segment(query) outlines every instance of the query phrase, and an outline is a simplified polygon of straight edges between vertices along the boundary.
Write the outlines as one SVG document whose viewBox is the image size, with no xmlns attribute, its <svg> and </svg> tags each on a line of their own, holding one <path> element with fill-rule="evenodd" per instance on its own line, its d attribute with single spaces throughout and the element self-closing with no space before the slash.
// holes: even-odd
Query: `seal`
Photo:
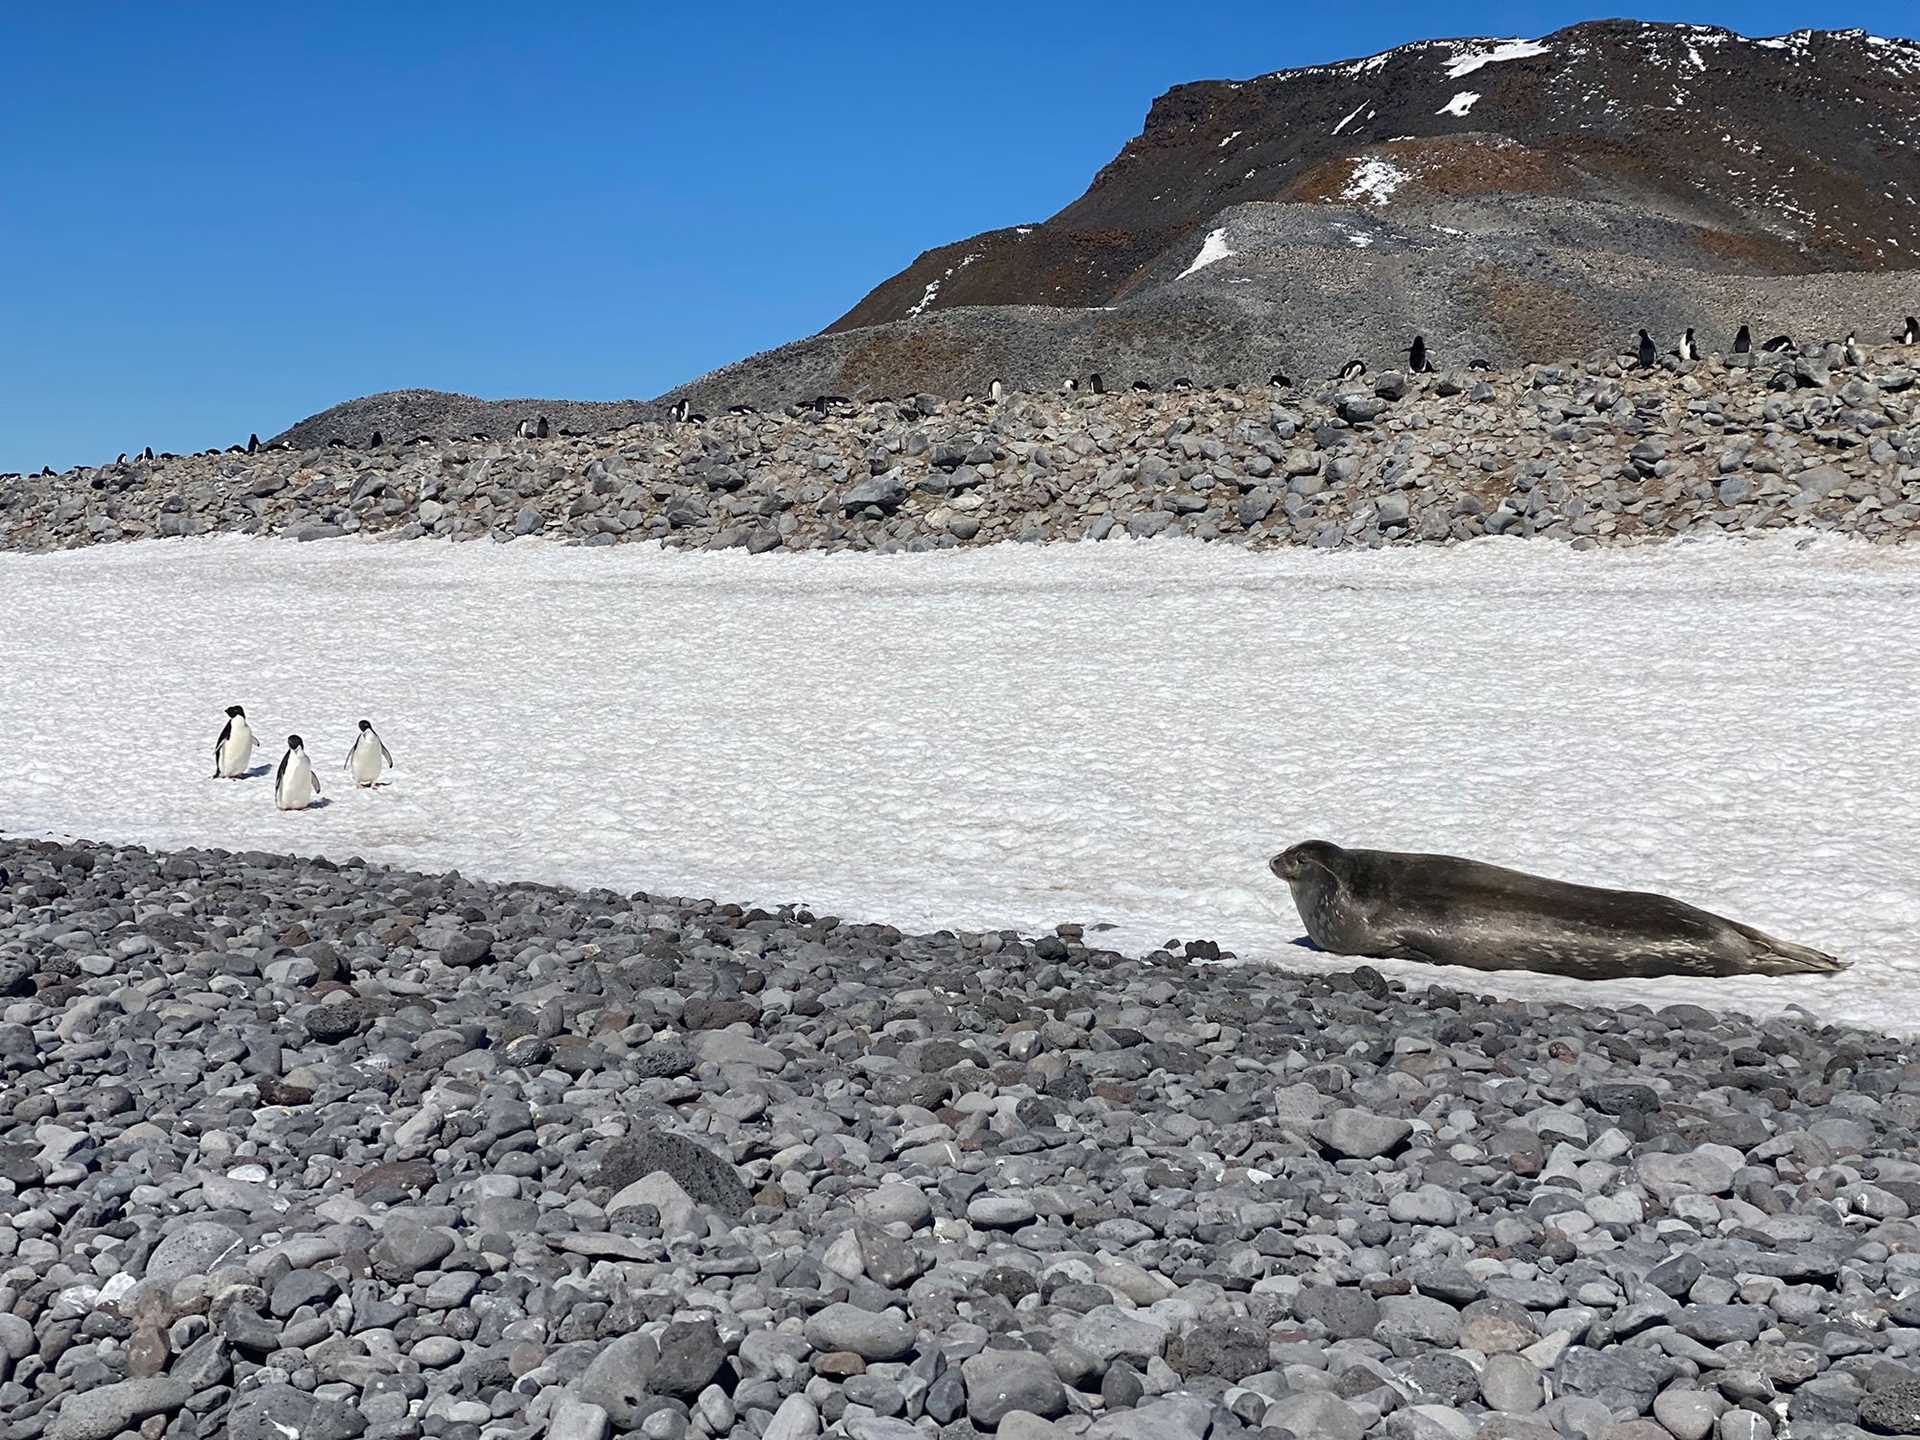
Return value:
<svg viewBox="0 0 1920 1440">
<path fill-rule="evenodd" d="M 1825 953 L 1785 941 L 1666 896 L 1582 886 L 1453 856 L 1354 849 L 1316 840 L 1294 845 L 1271 859 L 1270 870 L 1288 885 L 1311 940 L 1321 949 L 1337 954 L 1422 961 L 1485 970 L 1527 970 L 1589 980 L 1677 975 L 1706 977 L 1832 973 L 1848 964 Z"/>
</svg>

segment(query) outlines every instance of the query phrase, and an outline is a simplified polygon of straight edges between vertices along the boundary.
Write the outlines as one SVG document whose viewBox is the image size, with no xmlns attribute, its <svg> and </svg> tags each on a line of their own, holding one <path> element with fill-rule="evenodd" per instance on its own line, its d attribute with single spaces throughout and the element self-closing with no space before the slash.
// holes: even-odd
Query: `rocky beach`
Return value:
<svg viewBox="0 0 1920 1440">
<path fill-rule="evenodd" d="M 1235 964 L 1202 936 L 1127 959 L 1070 922 L 1044 935 L 902 932 L 799 910 L 498 883 L 277 856 L 0 840 L 0 1437 L 100 1440 L 113 1436 L 644 1437 L 1173 1440 L 1391 1437 L 1626 1440 L 1890 1435 L 1920 1429 L 1920 1064 L 1911 1044 L 1787 1017 L 1761 1023 L 1692 1006 L 1595 1010 L 1392 985 L 1370 968 L 1314 979 Z"/>
</svg>

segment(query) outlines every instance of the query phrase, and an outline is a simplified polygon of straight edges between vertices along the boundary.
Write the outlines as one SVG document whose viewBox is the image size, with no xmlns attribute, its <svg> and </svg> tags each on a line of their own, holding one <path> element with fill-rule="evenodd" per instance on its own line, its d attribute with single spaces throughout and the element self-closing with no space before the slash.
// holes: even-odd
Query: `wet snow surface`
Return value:
<svg viewBox="0 0 1920 1440">
<path fill-rule="evenodd" d="M 1492 990 L 1608 1002 L 1689 1000 L 1764 1013 L 1796 1002 L 1827 1018 L 1920 1031 L 1920 811 L 1912 752 L 1920 657 L 1911 641 L 1920 556 L 1831 542 L 1696 545 L 1580 555 L 1540 540 L 1335 556 L 1170 543 L 1019 547 L 915 557 L 694 555 L 540 545 L 316 543 L 223 538 L 0 558 L 0 827 L 12 833 L 321 853 L 472 873 L 815 907 L 910 928 L 1113 924 L 1106 941 L 1136 951 L 1172 937 L 1213 937 L 1248 961 L 1321 966 L 1266 858 L 1296 839 L 1460 853 L 1591 883 L 1658 889 L 1857 962 L 1838 978 L 1593 984 L 1382 963 L 1383 971 Z M 212 781 L 211 747 L 227 703 L 244 703 L 264 741 L 254 762 L 270 771 L 290 730 L 305 735 L 331 804 L 302 814 L 275 812 L 269 779 Z M 340 768 L 359 717 L 374 721 L 399 762 L 385 789 L 353 792 Z"/>
</svg>

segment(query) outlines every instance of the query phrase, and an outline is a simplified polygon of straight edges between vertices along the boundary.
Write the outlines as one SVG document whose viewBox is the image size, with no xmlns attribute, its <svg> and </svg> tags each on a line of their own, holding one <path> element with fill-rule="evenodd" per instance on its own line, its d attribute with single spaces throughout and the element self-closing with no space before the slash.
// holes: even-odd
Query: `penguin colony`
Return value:
<svg viewBox="0 0 1920 1440">
<path fill-rule="evenodd" d="M 274 776 L 273 796 L 276 807 L 282 811 L 307 809 L 323 792 L 300 735 L 291 734 Z M 227 719 L 214 744 L 214 777 L 235 780 L 250 778 L 249 764 L 256 741 L 243 706 L 227 706 Z M 358 731 L 343 764 L 358 788 L 374 788 L 384 769 L 395 766 L 392 755 L 368 719 L 358 721 Z"/>
<path fill-rule="evenodd" d="M 1758 348 L 1768 354 L 1818 353 L 1832 346 L 1842 351 L 1848 364 L 1864 364 L 1865 354 L 1852 331 L 1844 339 L 1802 349 L 1789 334 L 1775 335 Z M 1660 363 L 1660 352 L 1649 331 L 1642 328 L 1625 356 L 1631 368 L 1653 368 Z M 1410 374 L 1436 373 L 1438 368 L 1423 335 L 1415 335 L 1405 354 Z M 521 439 L 547 439 L 554 433 L 545 414 L 520 420 L 514 433 Z M 1675 347 L 1664 353 L 1683 362 L 1698 361 L 1702 352 L 1693 327 L 1688 327 Z M 1908 314 L 1888 338 L 1906 347 L 1920 345 L 1920 317 Z M 692 409 L 691 401 L 683 397 L 668 404 L 666 413 L 672 422 L 700 424 L 709 417 Z M 821 415 L 851 407 L 854 402 L 845 396 L 821 395 L 799 402 Z M 228 446 L 225 453 L 255 454 L 271 450 L 290 451 L 296 447 L 285 441 L 275 444 L 263 443 L 255 432 L 241 445 Z M 1742 323 L 1733 338 L 1730 354 L 1750 354 L 1755 349 L 1750 325 Z M 1333 379 L 1343 382 L 1359 379 L 1369 371 L 1365 360 L 1357 356 L 1342 367 Z M 988 388 L 988 399 L 1000 403 L 1013 389 L 1001 378 L 993 378 Z M 1109 392 L 1102 374 L 1093 371 L 1083 385 L 1090 394 L 1103 395 Z M 1066 378 L 1059 390 L 1069 396 L 1082 391 L 1083 381 L 1077 376 Z M 1295 382 L 1284 373 L 1275 372 L 1268 383 L 1272 389 L 1292 388 Z M 1475 357 L 1466 364 L 1469 371 L 1489 371 L 1492 367 L 1487 358 Z M 1180 376 L 1165 387 L 1176 393 L 1194 388 L 1190 380 Z M 1157 387 L 1146 379 L 1134 379 L 1129 387 L 1136 392 L 1153 392 Z M 352 443 L 335 437 L 325 443 L 329 449 L 354 449 Z M 373 431 L 367 445 L 372 449 L 386 443 L 380 430 Z M 154 463 L 157 453 L 149 445 L 140 452 L 141 462 Z M 727 412 L 736 415 L 755 413 L 750 405 L 731 405 Z M 406 443 L 431 444 L 434 437 L 419 434 Z M 478 442 L 490 438 L 482 432 L 467 437 Z M 176 459 L 172 452 L 162 452 L 157 459 Z M 577 431 L 560 430 L 562 437 L 579 435 Z M 49 477 L 55 473 L 48 467 L 40 473 Z M 201 453 L 222 453 L 216 449 Z"/>
</svg>

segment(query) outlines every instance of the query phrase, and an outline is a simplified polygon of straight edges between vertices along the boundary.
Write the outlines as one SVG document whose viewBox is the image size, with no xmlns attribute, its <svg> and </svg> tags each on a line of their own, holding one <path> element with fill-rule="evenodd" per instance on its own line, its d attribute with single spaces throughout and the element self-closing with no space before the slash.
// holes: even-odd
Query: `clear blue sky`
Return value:
<svg viewBox="0 0 1920 1440">
<path fill-rule="evenodd" d="M 100 5 L 8 5 L 0 32 L 0 471 L 96 462 L 145 444 L 182 451 L 266 434 L 351 395 L 414 385 L 498 397 L 645 398 L 705 370 L 818 329 L 925 248 L 1059 210 L 1137 129 L 1152 98 L 1174 84 L 1340 59 L 1435 35 L 1536 34 L 1603 13 L 1563 5 L 1202 3 L 1003 4 L 395 5 Z M 1912 33 L 1910 0 L 1719 4 L 1643 8 L 1641 18 L 1696 20 L 1767 35 L 1804 26 Z"/>
</svg>

